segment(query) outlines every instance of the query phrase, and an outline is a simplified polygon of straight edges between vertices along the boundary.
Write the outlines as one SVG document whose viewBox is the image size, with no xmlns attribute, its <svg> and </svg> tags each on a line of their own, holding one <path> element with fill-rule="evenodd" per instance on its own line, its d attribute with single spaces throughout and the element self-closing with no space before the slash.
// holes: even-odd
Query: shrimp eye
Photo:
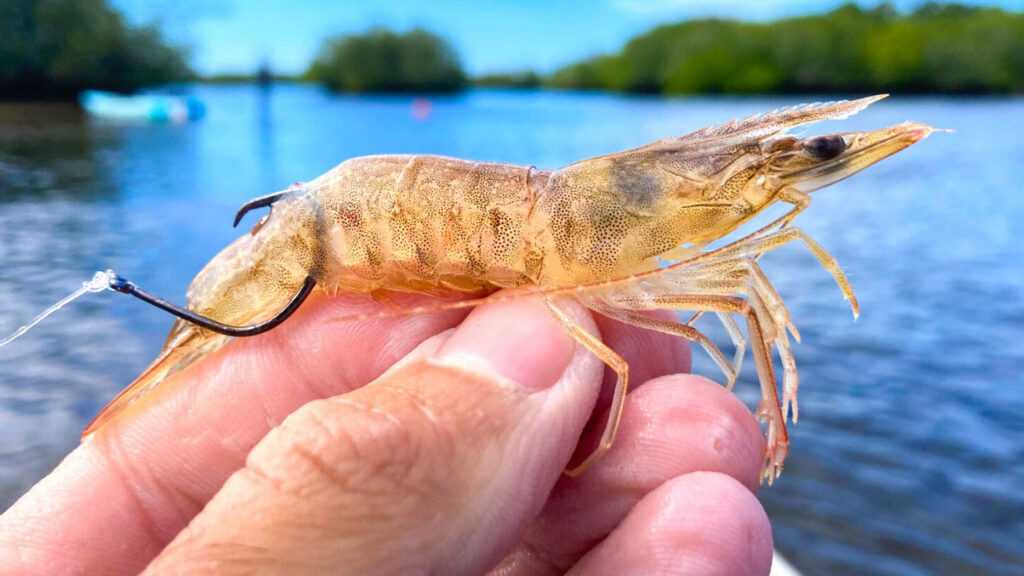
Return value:
<svg viewBox="0 0 1024 576">
<path fill-rule="evenodd" d="M 820 160 L 830 160 L 842 154 L 846 149 L 846 144 L 845 140 L 842 136 L 833 134 L 811 138 L 803 142 L 803 148 L 813 157 Z"/>
</svg>

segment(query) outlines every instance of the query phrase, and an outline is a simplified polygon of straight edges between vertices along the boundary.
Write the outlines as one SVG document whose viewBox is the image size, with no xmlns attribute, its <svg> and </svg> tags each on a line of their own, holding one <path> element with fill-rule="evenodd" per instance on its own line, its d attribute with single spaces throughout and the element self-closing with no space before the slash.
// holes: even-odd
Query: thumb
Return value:
<svg viewBox="0 0 1024 576">
<path fill-rule="evenodd" d="M 596 400 L 603 372 L 600 362 L 570 338 L 539 301 L 495 303 L 476 309 L 458 328 L 428 340 L 375 381 L 354 392 L 305 405 L 255 447 L 242 470 L 233 475 L 207 506 L 149 567 L 150 572 L 398 574 L 402 573 L 482 574 L 492 567 L 513 547 L 527 523 L 537 515 L 570 456 Z M 581 306 L 565 306 L 572 318 L 595 334 L 593 321 Z"/>
</svg>

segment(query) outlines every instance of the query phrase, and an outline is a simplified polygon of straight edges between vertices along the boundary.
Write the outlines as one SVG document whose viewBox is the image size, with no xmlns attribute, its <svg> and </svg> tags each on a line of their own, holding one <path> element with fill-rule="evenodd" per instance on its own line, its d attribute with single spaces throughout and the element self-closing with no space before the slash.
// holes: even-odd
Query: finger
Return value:
<svg viewBox="0 0 1024 576">
<path fill-rule="evenodd" d="M 330 299 L 317 292 L 284 325 L 260 336 L 236 340 L 223 349 L 166 380 L 135 412 L 114 420 L 77 447 L 62 464 L 0 517 L 0 573 L 136 574 L 189 522 L 234 471 L 242 467 L 250 449 L 289 413 L 310 400 L 340 393 L 365 385 L 426 339 L 456 325 L 466 313 L 450 311 L 351 323 L 330 323 L 329 318 L 384 309 L 365 296 L 345 295 Z M 423 302 L 423 298 L 400 294 L 395 298 Z"/>
<path fill-rule="evenodd" d="M 616 529 L 593 550 L 581 559 L 567 574 L 574 576 L 678 574 L 692 576 L 767 576 L 770 572 L 772 556 L 772 535 L 768 518 L 755 496 L 732 477 L 714 473 L 696 472 L 670 480 L 643 498 Z"/>
<path fill-rule="evenodd" d="M 481 574 L 510 550 L 527 523 L 536 516 L 565 465 L 597 398 L 603 365 L 564 332 L 539 301 L 490 304 L 475 311 L 454 332 L 433 338 L 375 382 L 348 394 L 306 405 L 270 434 L 251 453 L 245 468 L 233 476 L 205 509 L 149 567 L 149 573 L 290 574 L 393 574 L 416 573 Z M 579 323 L 594 328 L 586 312 L 576 306 L 571 311 Z"/>
<path fill-rule="evenodd" d="M 728 475 L 753 492 L 757 487 L 764 442 L 762 432 L 753 415 L 736 396 L 716 383 L 695 375 L 673 375 L 652 380 L 629 394 L 616 442 L 606 456 L 578 478 L 564 478 L 559 481 L 542 513 L 524 534 L 515 551 L 503 561 L 501 575 L 527 576 L 563 573 L 599 541 L 612 531 L 644 496 L 672 478 L 696 471 L 708 471 Z"/>
</svg>

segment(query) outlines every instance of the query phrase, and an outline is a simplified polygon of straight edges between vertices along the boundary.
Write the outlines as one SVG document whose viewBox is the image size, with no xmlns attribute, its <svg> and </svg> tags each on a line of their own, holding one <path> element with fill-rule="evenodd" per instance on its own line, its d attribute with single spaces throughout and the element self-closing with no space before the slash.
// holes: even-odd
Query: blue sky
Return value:
<svg viewBox="0 0 1024 576">
<path fill-rule="evenodd" d="M 253 72 L 265 58 L 276 72 L 295 73 L 305 70 L 324 38 L 336 34 L 361 32 L 380 24 L 401 31 L 418 25 L 445 36 L 458 49 L 467 70 L 474 74 L 530 68 L 545 72 L 572 61 L 599 53 L 616 51 L 631 37 L 663 23 L 704 16 L 718 16 L 757 20 L 824 11 L 841 4 L 844 0 L 573 0 L 560 2 L 532 0 L 509 1 L 405 0 L 390 1 L 266 0 L 111 0 L 136 23 L 157 21 L 174 40 L 192 48 L 192 64 L 202 73 Z M 1011 10 L 1024 10 L 1024 0 L 960 0 L 967 4 L 998 5 Z M 924 0 L 896 0 L 892 3 L 900 9 L 912 9 Z M 863 0 L 860 4 L 873 7 L 878 0 Z"/>
</svg>

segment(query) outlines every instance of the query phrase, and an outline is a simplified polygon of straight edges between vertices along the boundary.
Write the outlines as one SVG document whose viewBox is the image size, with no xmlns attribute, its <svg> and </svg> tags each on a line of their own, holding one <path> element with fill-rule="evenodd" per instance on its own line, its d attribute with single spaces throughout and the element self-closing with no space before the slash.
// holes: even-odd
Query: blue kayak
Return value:
<svg viewBox="0 0 1024 576">
<path fill-rule="evenodd" d="M 151 94 L 125 95 L 100 91 L 85 91 L 79 95 L 79 102 L 89 115 L 99 118 L 124 121 L 169 122 L 185 122 L 202 118 L 205 112 L 205 107 L 197 98 L 190 96 L 152 95 Z"/>
</svg>

